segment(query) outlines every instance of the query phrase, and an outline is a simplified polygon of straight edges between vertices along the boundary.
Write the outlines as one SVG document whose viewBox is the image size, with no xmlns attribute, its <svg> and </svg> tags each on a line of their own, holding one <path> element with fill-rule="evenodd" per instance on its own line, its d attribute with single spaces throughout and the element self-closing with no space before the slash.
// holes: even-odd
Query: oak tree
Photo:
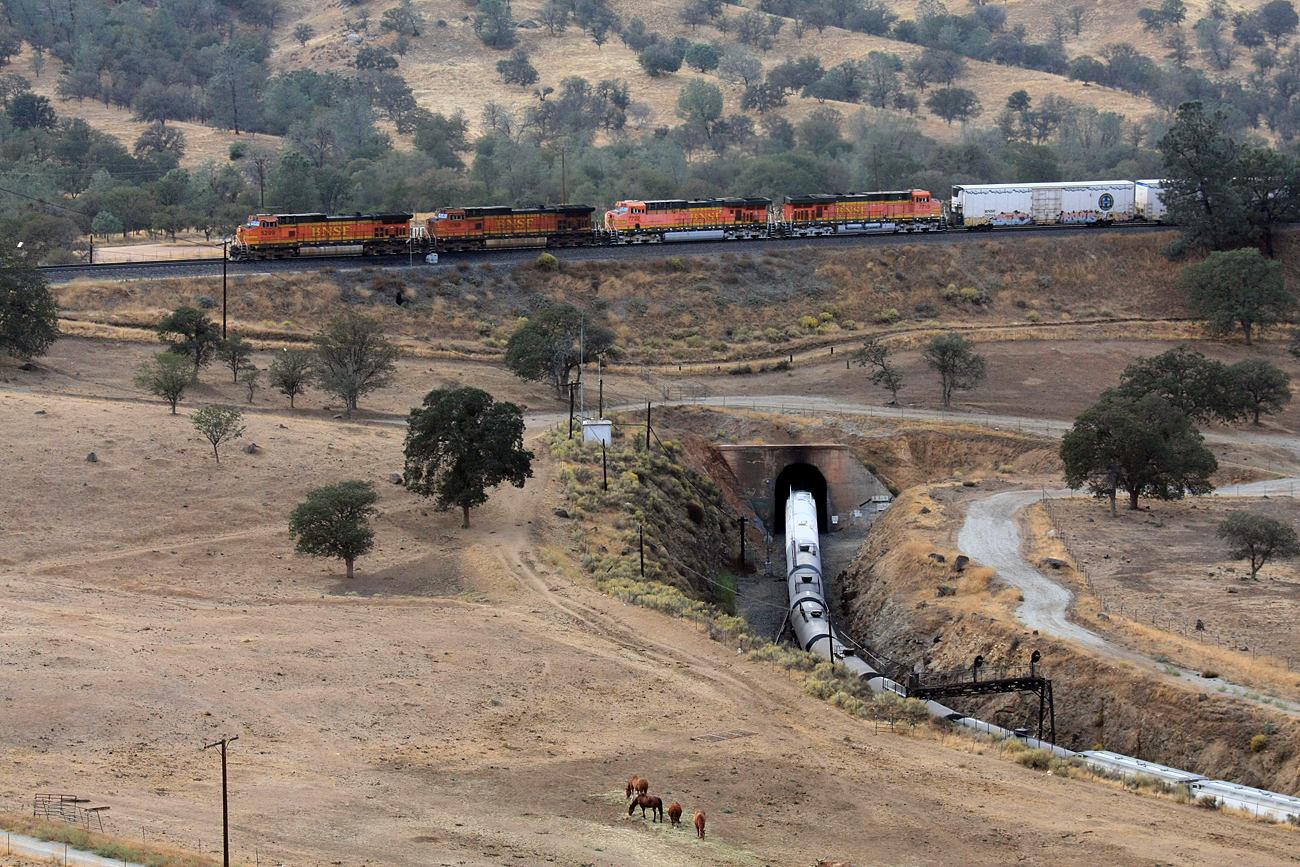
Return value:
<svg viewBox="0 0 1300 867">
<path fill-rule="evenodd" d="M 314 354 L 308 349 L 285 349 L 274 358 L 269 367 L 269 384 L 290 399 L 291 408 L 294 407 L 295 396 L 305 393 L 306 388 L 313 375 L 314 365 Z"/>
<path fill-rule="evenodd" d="M 219 448 L 222 444 L 242 437 L 246 428 L 242 423 L 242 413 L 237 407 L 226 405 L 211 405 L 201 408 L 190 416 L 192 424 L 212 445 L 216 462 L 220 463 Z"/>
<path fill-rule="evenodd" d="M 1240 325 L 1247 345 L 1251 345 L 1253 329 L 1282 322 L 1297 306 L 1296 296 L 1285 288 L 1282 263 L 1267 259 L 1255 248 L 1244 248 L 1228 252 L 1213 252 L 1203 261 L 1185 267 L 1177 279 L 1177 286 L 1186 298 L 1189 311 L 1194 317 L 1204 320 L 1211 333 L 1217 336 L 1227 335 Z"/>
<path fill-rule="evenodd" d="M 156 328 L 160 340 L 168 345 L 170 353 L 190 359 L 193 368 L 192 379 L 197 380 L 199 369 L 211 362 L 216 355 L 221 339 L 220 328 L 204 312 L 189 306 L 181 306 L 163 318 Z"/>
<path fill-rule="evenodd" d="M 891 394 L 890 404 L 897 404 L 897 394 L 903 384 L 901 374 L 893 365 L 889 357 L 889 349 L 877 336 L 866 340 L 863 346 L 853 353 L 852 359 L 861 367 L 870 367 L 875 368 L 869 379 L 872 383 L 888 390 Z"/>
<path fill-rule="evenodd" d="M 185 392 L 193 382 L 189 361 L 185 357 L 169 352 L 162 352 L 154 355 L 150 361 L 144 363 L 138 370 L 134 380 L 138 386 L 164 399 L 170 404 L 171 414 L 175 415 L 178 402 L 182 400 Z"/>
<path fill-rule="evenodd" d="M 983 382 L 987 375 L 985 358 L 974 352 L 971 342 L 955 331 L 947 334 L 933 336 L 922 352 L 922 358 L 928 367 L 940 375 L 943 407 L 949 407 L 953 390 L 972 390 Z"/>
<path fill-rule="evenodd" d="M 425 396 L 422 407 L 411 409 L 405 446 L 404 487 L 420 495 L 433 498 L 438 512 L 458 507 L 463 511 L 463 528 L 469 528 L 469 510 L 487 502 L 488 490 L 506 482 L 521 488 L 532 475 L 531 464 L 533 453 L 523 448 L 524 425 L 521 408 L 516 404 L 496 401 L 485 391 L 469 386 L 435 389 Z"/>
<path fill-rule="evenodd" d="M 572 371 L 582 363 L 594 360 L 613 345 L 615 334 L 608 329 L 587 321 L 584 313 L 568 303 L 557 303 L 550 306 L 518 328 L 508 341 L 505 352 L 505 364 L 516 375 L 527 381 L 549 380 L 559 395 L 567 388 Z"/>
<path fill-rule="evenodd" d="M 1248 358 L 1234 364 L 1229 369 L 1245 411 L 1253 416 L 1254 424 L 1259 425 L 1261 414 L 1278 414 L 1291 399 L 1292 395 L 1289 387 L 1290 375 L 1270 362 L 1260 358 Z"/>
<path fill-rule="evenodd" d="M 0 245 L 6 252 L 0 264 L 0 350 L 17 359 L 26 360 L 45 354 L 59 335 L 58 318 L 58 306 L 50 291 L 48 280 L 26 256 L 21 255 L 15 245 L 0 240 Z"/>
<path fill-rule="evenodd" d="M 1071 430 L 1063 438 L 1059 454 L 1065 466 L 1065 481 L 1072 490 L 1088 486 L 1095 496 L 1109 498 L 1112 517 L 1116 512 L 1117 492 L 1128 492 L 1130 509 L 1137 510 L 1140 495 L 1169 500 L 1180 498 L 1186 493 L 1205 494 L 1214 488 L 1209 479 L 1218 466 L 1187 414 L 1158 394 L 1150 393 L 1136 397 L 1108 389 L 1098 402 L 1077 417 Z"/>
<path fill-rule="evenodd" d="M 381 323 L 357 313 L 348 312 L 332 318 L 312 339 L 316 357 L 316 380 L 321 389 L 342 399 L 347 417 L 357 408 L 359 398 L 390 383 L 396 370 L 395 362 L 400 350 L 384 335 Z"/>
<path fill-rule="evenodd" d="M 289 520 L 289 534 L 296 542 L 295 550 L 299 553 L 335 558 L 345 561 L 347 579 L 353 579 L 355 559 L 368 553 L 373 545 L 374 533 L 368 522 L 377 512 L 378 495 L 370 482 L 350 480 L 310 490 L 305 501 L 294 507 Z"/>
<path fill-rule="evenodd" d="M 1230 556 L 1236 559 L 1250 559 L 1251 578 L 1255 579 L 1259 570 L 1270 558 L 1289 559 L 1300 555 L 1300 540 L 1294 528 L 1272 517 L 1252 512 L 1239 511 L 1230 513 L 1219 523 L 1216 534 L 1220 538 L 1226 540 L 1230 547 Z"/>
</svg>

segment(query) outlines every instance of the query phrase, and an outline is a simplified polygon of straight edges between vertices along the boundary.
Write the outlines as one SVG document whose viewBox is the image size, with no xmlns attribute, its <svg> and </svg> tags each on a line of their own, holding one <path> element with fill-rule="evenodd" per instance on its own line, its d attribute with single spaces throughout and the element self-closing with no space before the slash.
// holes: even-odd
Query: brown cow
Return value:
<svg viewBox="0 0 1300 867">
<path fill-rule="evenodd" d="M 634 792 L 638 794 L 643 795 L 648 792 L 648 780 L 635 775 L 628 781 L 626 792 L 626 797 L 631 798 Z"/>
<path fill-rule="evenodd" d="M 705 838 L 705 830 L 706 814 L 704 810 L 700 810 L 695 813 L 694 820 L 694 825 L 697 831 L 698 838 L 703 839 Z"/>
<path fill-rule="evenodd" d="M 683 810 L 679 802 L 674 802 L 668 809 L 668 815 L 672 826 L 676 826 L 679 825 Z"/>
<path fill-rule="evenodd" d="M 664 812 L 661 797 L 640 794 L 629 805 L 628 815 L 631 816 L 638 805 L 641 809 L 644 818 L 647 807 L 651 810 L 652 820 L 662 823 Z"/>
</svg>

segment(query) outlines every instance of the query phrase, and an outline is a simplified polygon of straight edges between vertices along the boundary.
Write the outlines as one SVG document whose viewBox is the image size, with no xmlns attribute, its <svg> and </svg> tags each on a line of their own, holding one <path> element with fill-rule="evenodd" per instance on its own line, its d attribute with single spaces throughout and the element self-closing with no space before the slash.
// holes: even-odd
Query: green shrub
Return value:
<svg viewBox="0 0 1300 867">
<path fill-rule="evenodd" d="M 674 257 L 667 260 L 667 265 L 670 270 L 676 272 L 686 271 L 687 267 L 681 258 Z"/>
<path fill-rule="evenodd" d="M 771 343 L 780 343 L 786 340 L 785 334 L 781 331 L 774 327 L 769 327 L 764 330 L 763 335 L 766 340 Z"/>
<path fill-rule="evenodd" d="M 1252 752 L 1259 753 L 1263 751 L 1267 748 L 1269 741 L 1268 735 L 1263 734 L 1258 734 L 1253 736 L 1250 742 L 1250 748 Z"/>
<path fill-rule="evenodd" d="M 1032 769 L 1045 771 L 1050 769 L 1052 761 L 1055 757 L 1051 751 L 1046 749 L 1027 749 L 1014 757 L 1016 762 Z"/>
<path fill-rule="evenodd" d="M 899 311 L 895 308 L 889 308 L 877 312 L 873 316 L 873 321 L 878 324 L 892 324 L 898 322 L 901 317 Z"/>
<path fill-rule="evenodd" d="M 559 260 L 552 254 L 544 252 L 538 256 L 535 262 L 535 267 L 539 270 L 547 272 L 555 272 L 559 270 Z"/>
<path fill-rule="evenodd" d="M 1032 310 L 1026 315 L 1026 319 L 1031 322 L 1036 322 L 1040 321 L 1041 317 L 1040 313 L 1036 310 Z"/>
<path fill-rule="evenodd" d="M 230 144 L 228 152 L 230 161 L 235 161 L 241 159 L 247 154 L 248 146 L 245 142 L 234 142 Z"/>
<path fill-rule="evenodd" d="M 197 296 L 195 300 L 196 305 L 201 309 L 213 309 L 217 307 L 217 304 L 213 297 L 205 294 Z"/>
<path fill-rule="evenodd" d="M 972 287 L 965 287 L 960 290 L 959 295 L 962 300 L 969 302 L 976 302 L 980 300 L 982 294 L 979 289 Z"/>
<path fill-rule="evenodd" d="M 817 317 L 805 315 L 800 317 L 798 320 L 798 326 L 806 331 L 814 329 L 818 326 L 819 322 Z"/>
<path fill-rule="evenodd" d="M 1051 277 L 1047 275 L 1037 275 L 1035 281 L 1037 286 L 1042 289 L 1049 289 L 1053 286 L 1053 281 Z"/>
</svg>

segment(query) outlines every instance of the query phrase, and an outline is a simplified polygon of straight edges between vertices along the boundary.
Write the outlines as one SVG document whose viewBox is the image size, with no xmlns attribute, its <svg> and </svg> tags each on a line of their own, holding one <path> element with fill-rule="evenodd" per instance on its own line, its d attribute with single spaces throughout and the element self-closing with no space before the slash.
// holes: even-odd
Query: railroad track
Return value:
<svg viewBox="0 0 1300 867">
<path fill-rule="evenodd" d="M 756 241 L 705 241 L 621 246 L 544 249 L 540 247 L 518 248 L 445 254 L 438 265 L 427 265 L 421 256 L 407 254 L 388 256 L 315 256 L 251 262 L 226 261 L 226 271 L 231 277 L 312 271 L 328 268 L 337 270 L 390 269 L 408 268 L 436 274 L 461 264 L 488 264 L 510 266 L 531 262 L 543 251 L 570 262 L 661 259 L 677 256 L 706 256 L 785 247 L 841 248 L 868 245 L 925 244 L 958 244 L 1044 233 L 1095 234 L 1100 231 L 1139 232 L 1177 231 L 1175 226 L 1143 225 L 1099 229 L 1091 227 L 1026 227 L 990 232 L 885 233 L 835 236 L 814 239 L 797 238 Z M 209 258 L 140 262 L 44 266 L 40 268 L 53 283 L 64 283 L 79 278 L 126 280 L 218 276 L 222 271 L 222 260 Z"/>
</svg>

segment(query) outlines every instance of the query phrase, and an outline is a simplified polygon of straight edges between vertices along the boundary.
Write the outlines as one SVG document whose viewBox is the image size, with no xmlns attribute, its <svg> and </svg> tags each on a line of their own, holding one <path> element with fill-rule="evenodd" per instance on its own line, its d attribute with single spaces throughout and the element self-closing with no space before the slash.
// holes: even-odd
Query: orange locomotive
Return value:
<svg viewBox="0 0 1300 867">
<path fill-rule="evenodd" d="M 605 230 L 612 243 L 656 243 L 664 241 L 667 234 L 685 232 L 720 232 L 727 240 L 769 237 L 769 209 L 773 200 L 764 197 L 697 200 L 635 200 L 621 201 L 605 214 Z"/>
<path fill-rule="evenodd" d="M 421 226 L 412 226 L 411 239 L 413 245 L 436 252 L 479 250 L 492 246 L 524 245 L 553 247 L 592 246 L 596 241 L 592 220 L 593 206 L 562 205 L 522 209 L 514 209 L 506 206 L 451 208 L 440 211 Z"/>
<path fill-rule="evenodd" d="M 882 229 L 893 226 L 894 231 L 923 231 L 942 230 L 945 226 L 941 203 L 924 190 L 911 190 L 850 194 L 819 194 L 788 197 L 783 206 L 780 223 L 773 233 L 789 237 L 800 237 Z"/>
<path fill-rule="evenodd" d="M 236 260 L 265 259 L 296 257 L 306 248 L 361 247 L 362 255 L 379 255 L 405 253 L 408 249 L 409 226 L 412 213 L 362 214 L 348 215 L 301 214 L 255 215 L 237 229 L 237 236 L 230 249 L 230 258 Z"/>
</svg>

